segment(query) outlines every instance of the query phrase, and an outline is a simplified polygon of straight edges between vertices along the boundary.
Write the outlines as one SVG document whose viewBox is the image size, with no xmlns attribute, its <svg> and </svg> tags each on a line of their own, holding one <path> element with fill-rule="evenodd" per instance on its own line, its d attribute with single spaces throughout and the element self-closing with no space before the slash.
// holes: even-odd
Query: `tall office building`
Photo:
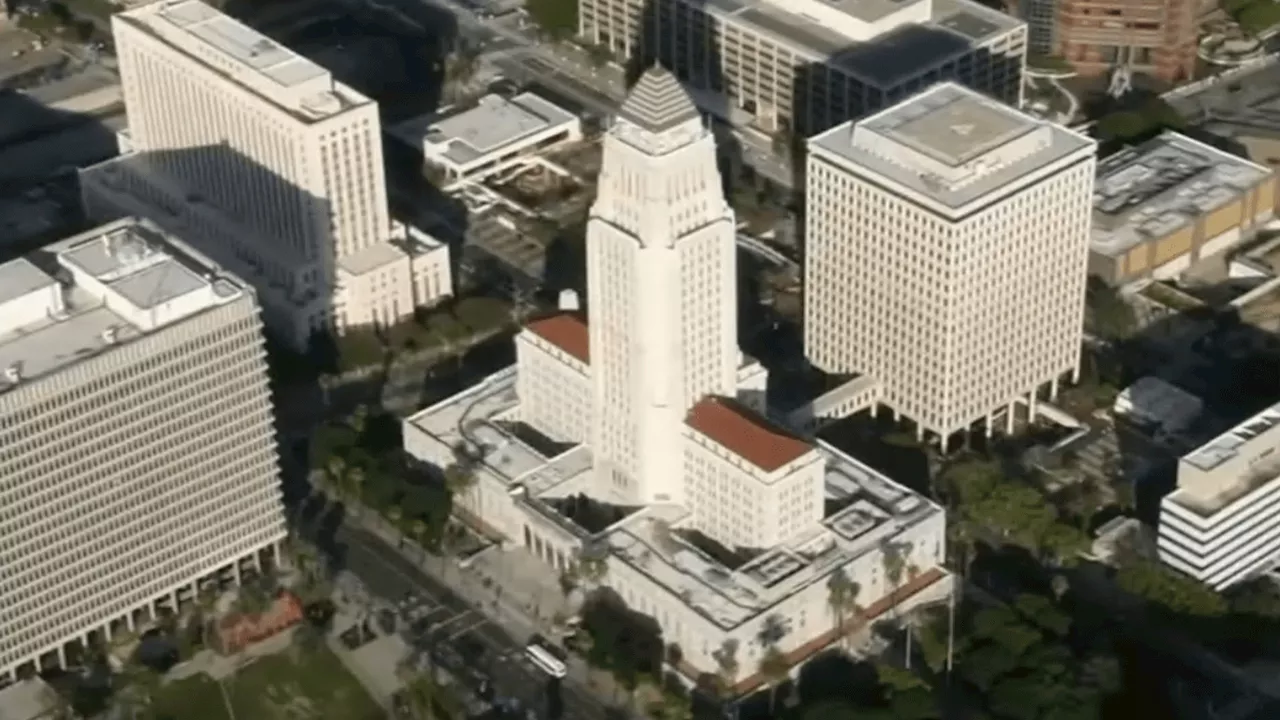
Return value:
<svg viewBox="0 0 1280 720">
<path fill-rule="evenodd" d="M 724 198 L 716 162 L 715 140 L 687 93 L 669 72 L 655 67 L 644 74 L 623 105 L 605 139 L 597 197 L 591 209 L 587 234 L 588 302 L 591 323 L 590 350 L 594 382 L 595 423 L 593 442 L 599 467 L 621 487 L 644 502 L 681 500 L 681 426 L 684 415 L 703 395 L 735 395 L 740 354 L 736 333 L 736 259 L 734 214 Z"/>
<path fill-rule="evenodd" d="M 865 374 L 882 383 L 881 402 L 916 422 L 918 429 L 946 437 L 986 417 L 989 431 L 993 412 L 1021 400 L 1034 403 L 1036 392 L 1048 384 L 1054 394 L 1059 376 L 1078 371 L 1091 221 L 1096 146 L 1088 137 L 1024 114 L 956 84 L 944 83 L 863 121 L 837 127 L 808 141 L 805 349 L 813 365 L 832 374 Z"/>
<path fill-rule="evenodd" d="M 219 573 L 238 574 L 243 563 L 256 561 L 286 536 L 261 324 L 253 290 L 219 266 L 151 224 L 127 218 L 52 245 L 36 257 L 0 264 L 0 541 L 0 680 L 32 662 L 46 665 L 70 643 L 107 639 L 122 628 L 133 629 L 138 616 L 192 597 L 200 580 Z"/>
<path fill-rule="evenodd" d="M 889 106 L 937 82 L 952 78 L 1016 106 L 1021 100 L 1027 36 L 1024 22 L 970 0 L 644 0 L 581 0 L 579 11 L 580 35 L 630 62 L 646 64 L 659 60 L 691 88 L 702 108 L 737 124 L 748 124 L 767 132 L 788 132 L 806 136 Z"/>
<path fill-rule="evenodd" d="M 129 126 L 120 141 L 126 157 L 86 171 L 83 185 L 91 214 L 141 214 L 181 229 L 188 240 L 256 285 L 271 323 L 302 343 L 313 329 L 395 321 L 452 289 L 447 280 L 447 247 L 396 227 L 389 220 L 377 104 L 334 79 L 328 71 L 198 0 L 163 0 L 112 16 Z"/>
</svg>

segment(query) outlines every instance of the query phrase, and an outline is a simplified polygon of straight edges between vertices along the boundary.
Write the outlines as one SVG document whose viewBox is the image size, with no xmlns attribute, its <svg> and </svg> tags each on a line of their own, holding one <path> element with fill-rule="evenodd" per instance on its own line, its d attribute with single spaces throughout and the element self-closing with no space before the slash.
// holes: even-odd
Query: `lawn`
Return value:
<svg viewBox="0 0 1280 720">
<path fill-rule="evenodd" d="M 328 648 L 321 648 L 302 656 L 287 652 L 258 659 L 224 682 L 237 720 L 379 720 L 386 715 Z M 232 720 L 217 683 L 204 674 L 166 685 L 155 701 L 153 717 L 158 720 Z"/>
</svg>

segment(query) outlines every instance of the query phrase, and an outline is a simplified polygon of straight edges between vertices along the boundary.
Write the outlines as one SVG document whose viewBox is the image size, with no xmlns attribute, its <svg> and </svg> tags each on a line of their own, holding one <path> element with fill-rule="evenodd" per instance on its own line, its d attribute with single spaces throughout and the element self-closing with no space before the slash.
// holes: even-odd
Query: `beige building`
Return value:
<svg viewBox="0 0 1280 720">
<path fill-rule="evenodd" d="M 24 666 L 64 666 L 66 645 L 106 640 L 194 597 L 199 583 L 238 576 L 246 563 L 255 564 L 286 535 L 261 321 L 252 288 L 152 224 L 126 218 L 50 246 L 36 256 L 0 265 L 0 563 L 0 682 Z"/>
<path fill-rule="evenodd" d="M 1054 393 L 1061 374 L 1078 371 L 1096 147 L 1091 138 L 1033 118 L 958 85 L 947 82 L 860 122 L 843 125 L 810 139 L 808 155 L 805 346 L 810 362 L 827 373 L 865 375 L 880 382 L 879 402 L 916 422 L 918 433 L 931 432 L 946 438 L 985 417 L 989 433 L 995 411 L 1021 401 L 1032 402 L 1045 385 Z"/>
<path fill-rule="evenodd" d="M 1115 285 L 1146 279 L 1173 280 L 1192 265 L 1225 252 L 1252 238 L 1259 227 L 1275 217 L 1275 179 L 1270 169 L 1171 131 L 1140 145 L 1122 150 L 1099 163 L 1094 192 L 1094 218 L 1089 265 L 1089 273 Z"/>
<path fill-rule="evenodd" d="M 129 124 L 120 141 L 123 156 L 82 172 L 82 187 L 88 212 L 99 217 L 139 214 L 171 227 L 256 286 L 270 324 L 284 339 L 303 346 L 313 331 L 397 320 L 453 290 L 439 269 L 448 267 L 448 246 L 433 241 L 424 243 L 389 220 L 377 104 L 331 77 L 328 71 L 198 0 L 162 0 L 114 16 L 112 22 Z"/>
<path fill-rule="evenodd" d="M 699 106 L 735 123 L 747 122 L 767 132 L 788 131 L 804 137 L 896 103 L 939 81 L 954 79 L 1016 106 L 1020 103 L 1026 48 L 1026 25 L 1022 21 L 968 0 L 840 0 L 832 3 L 821 0 L 650 0 L 582 0 L 579 9 L 580 36 L 618 56 L 647 65 L 658 60 L 694 90 Z"/>
</svg>

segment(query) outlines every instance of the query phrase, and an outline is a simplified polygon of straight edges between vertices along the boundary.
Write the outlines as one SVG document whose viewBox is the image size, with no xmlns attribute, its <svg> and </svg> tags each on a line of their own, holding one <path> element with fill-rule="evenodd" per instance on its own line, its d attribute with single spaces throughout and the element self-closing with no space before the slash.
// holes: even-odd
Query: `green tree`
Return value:
<svg viewBox="0 0 1280 720">
<path fill-rule="evenodd" d="M 1114 342 L 1124 340 L 1130 337 L 1136 332 L 1138 325 L 1137 317 L 1133 307 L 1120 293 L 1117 289 L 1097 278 L 1090 277 L 1086 293 L 1087 325 L 1094 334 L 1103 339 Z"/>
<path fill-rule="evenodd" d="M 842 639 L 846 638 L 846 624 L 850 617 L 856 618 L 861 615 L 862 609 L 858 603 L 858 596 L 860 592 L 860 586 L 855 582 L 851 580 L 844 568 L 840 568 L 829 577 L 827 585 L 828 593 L 827 602 L 835 621 L 837 632 Z"/>
<path fill-rule="evenodd" d="M 162 678 L 154 669 L 134 660 L 127 663 L 114 678 L 114 701 L 126 717 L 133 718 L 143 716 L 150 711 L 162 683 Z"/>
<path fill-rule="evenodd" d="M 781 684 L 789 678 L 790 664 L 786 657 L 776 645 L 768 645 L 765 650 L 760 661 L 759 671 L 769 688 L 769 713 L 773 715 L 776 704 L 776 693 Z"/>
<path fill-rule="evenodd" d="M 1146 558 L 1134 558 L 1120 566 L 1116 576 L 1116 582 L 1120 588 L 1172 613 L 1205 618 L 1223 616 L 1228 610 L 1226 599 L 1206 585 Z"/>
<path fill-rule="evenodd" d="M 717 665 L 719 679 L 722 686 L 725 690 L 731 689 L 736 683 L 740 667 L 738 658 L 739 644 L 736 639 L 729 638 L 724 640 L 721 646 L 712 653 Z"/>
<path fill-rule="evenodd" d="M 579 28 L 578 13 L 578 3 L 574 0 L 528 0 L 525 5 L 525 9 L 536 24 L 546 33 L 556 39 L 562 39 L 570 37 L 577 33 Z"/>
</svg>

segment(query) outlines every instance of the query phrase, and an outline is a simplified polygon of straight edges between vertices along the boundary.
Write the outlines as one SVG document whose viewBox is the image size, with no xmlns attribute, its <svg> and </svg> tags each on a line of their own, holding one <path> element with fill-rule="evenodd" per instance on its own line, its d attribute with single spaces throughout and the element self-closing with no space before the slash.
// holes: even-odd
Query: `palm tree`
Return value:
<svg viewBox="0 0 1280 720">
<path fill-rule="evenodd" d="M 884 542 L 882 546 L 882 562 L 886 577 L 890 585 L 890 593 L 891 607 L 896 617 L 898 602 L 897 596 L 907 565 L 907 556 L 911 550 L 911 543 Z"/>
<path fill-rule="evenodd" d="M 836 621 L 836 627 L 839 635 L 847 640 L 845 624 L 851 615 L 855 617 L 860 616 L 862 609 L 857 601 L 860 590 L 859 584 L 851 580 L 844 569 L 840 568 L 828 579 L 828 604 Z"/>
<path fill-rule="evenodd" d="M 784 654 L 774 645 L 770 645 L 765 651 L 760 662 L 759 671 L 765 679 L 770 691 L 769 714 L 774 715 L 777 688 L 789 677 L 790 664 Z"/>
<path fill-rule="evenodd" d="M 725 640 L 719 649 L 713 652 L 713 656 L 717 663 L 719 671 L 719 678 L 726 692 L 734 687 L 740 667 L 737 657 L 739 646 L 737 639 L 730 638 Z"/>
</svg>

